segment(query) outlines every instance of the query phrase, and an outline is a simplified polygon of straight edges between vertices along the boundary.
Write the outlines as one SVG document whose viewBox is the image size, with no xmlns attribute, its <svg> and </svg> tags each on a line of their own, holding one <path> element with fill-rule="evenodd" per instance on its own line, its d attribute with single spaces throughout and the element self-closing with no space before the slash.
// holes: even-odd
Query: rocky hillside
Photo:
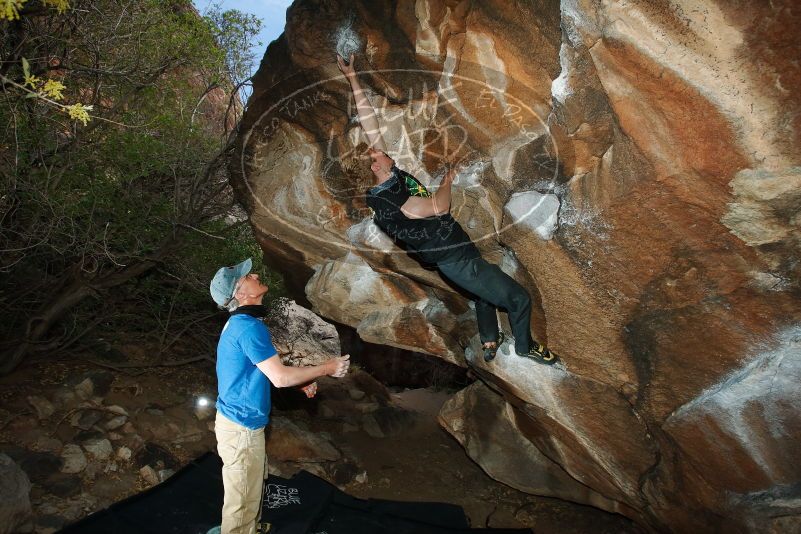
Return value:
<svg viewBox="0 0 801 534">
<path fill-rule="evenodd" d="M 762 532 L 801 528 L 800 467 L 794 447 L 801 436 L 801 262 L 801 114 L 799 46 L 794 36 L 801 14 L 794 2 L 612 2 L 583 0 L 481 1 L 299 0 L 289 9 L 285 34 L 270 46 L 256 78 L 231 168 L 240 199 L 246 204 L 266 257 L 322 315 L 355 328 L 364 340 L 428 353 L 474 369 L 482 379 L 450 400 L 440 415 L 442 423 L 492 476 L 524 491 L 587 503 L 626 515 L 659 530 L 681 532 L 720 530 Z M 463 164 L 454 191 L 453 213 L 485 254 L 528 288 L 534 300 L 532 327 L 538 337 L 562 355 L 563 365 L 549 369 L 503 352 L 489 365 L 478 358 L 475 322 L 468 301 L 435 272 L 410 257 L 375 229 L 363 199 L 371 180 L 349 90 L 333 62 L 336 50 L 357 50 L 357 66 L 380 114 L 391 156 L 427 184 L 442 176 L 442 154 L 455 153 Z"/>
</svg>

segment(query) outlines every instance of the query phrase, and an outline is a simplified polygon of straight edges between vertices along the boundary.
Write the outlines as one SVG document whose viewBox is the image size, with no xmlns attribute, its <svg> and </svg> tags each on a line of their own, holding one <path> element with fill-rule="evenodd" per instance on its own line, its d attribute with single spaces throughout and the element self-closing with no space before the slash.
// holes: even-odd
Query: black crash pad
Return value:
<svg viewBox="0 0 801 534">
<path fill-rule="evenodd" d="M 302 470 L 290 479 L 270 475 L 265 488 L 262 520 L 271 524 L 270 534 L 464 534 L 476 532 L 491 534 L 516 534 L 531 533 L 529 529 L 470 529 L 462 508 L 451 504 L 390 501 L 375 499 L 359 499 L 348 495 L 326 481 Z M 220 522 L 222 500 L 221 461 L 215 453 L 207 453 L 186 466 L 163 483 L 93 514 L 59 531 L 63 534 L 204 534 Z"/>
</svg>

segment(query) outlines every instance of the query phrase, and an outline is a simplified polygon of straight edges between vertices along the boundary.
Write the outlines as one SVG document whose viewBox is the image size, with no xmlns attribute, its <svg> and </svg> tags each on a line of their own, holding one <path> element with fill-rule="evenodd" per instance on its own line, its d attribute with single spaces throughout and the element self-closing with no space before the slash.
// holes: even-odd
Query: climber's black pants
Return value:
<svg viewBox="0 0 801 534">
<path fill-rule="evenodd" d="M 472 294 L 474 300 L 480 338 L 482 343 L 496 341 L 499 333 L 496 308 L 504 308 L 507 312 L 515 342 L 515 350 L 519 355 L 528 353 L 532 340 L 530 332 L 531 301 L 526 289 L 505 273 L 497 265 L 491 264 L 482 258 L 474 258 L 437 265 L 442 274 L 454 283 Z"/>
</svg>

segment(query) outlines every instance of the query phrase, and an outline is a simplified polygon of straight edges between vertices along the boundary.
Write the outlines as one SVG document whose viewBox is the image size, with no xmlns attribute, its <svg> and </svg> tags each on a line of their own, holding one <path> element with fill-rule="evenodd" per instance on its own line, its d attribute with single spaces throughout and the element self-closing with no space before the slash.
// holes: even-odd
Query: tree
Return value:
<svg viewBox="0 0 801 534">
<path fill-rule="evenodd" d="M 72 349 L 92 331 L 134 329 L 157 338 L 162 347 L 187 325 L 213 314 L 206 291 L 210 268 L 259 251 L 243 222 L 226 222 L 235 205 L 225 171 L 232 131 L 243 108 L 236 92 L 244 74 L 247 39 L 258 31 L 258 21 L 236 14 L 221 14 L 222 27 L 212 18 L 201 18 L 187 0 L 133 0 L 122 3 L 109 0 L 44 1 L 5 0 L 14 16 L 0 22 L 1 123 L 7 125 L 0 135 L 0 271 L 1 279 L 0 373 L 11 372 L 28 354 Z"/>
<path fill-rule="evenodd" d="M 240 81 L 249 79 L 252 74 L 255 61 L 255 57 L 251 47 L 262 26 L 262 22 L 254 15 L 241 12 L 237 10 L 222 10 L 220 2 L 210 5 L 203 15 L 209 23 L 219 47 L 224 53 L 224 63 L 225 71 L 221 73 L 221 79 Z M 255 43 L 260 46 L 261 42 Z"/>
</svg>

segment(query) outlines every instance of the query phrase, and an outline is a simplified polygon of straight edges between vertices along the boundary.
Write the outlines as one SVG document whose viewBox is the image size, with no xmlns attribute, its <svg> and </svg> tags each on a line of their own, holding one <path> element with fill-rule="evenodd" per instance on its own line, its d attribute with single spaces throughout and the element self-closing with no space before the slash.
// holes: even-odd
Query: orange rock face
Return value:
<svg viewBox="0 0 801 534">
<path fill-rule="evenodd" d="M 291 286 L 325 316 L 354 327 L 365 340 L 432 354 L 475 369 L 482 381 L 451 400 L 440 419 L 490 475 L 526 491 L 566 498 L 620 512 L 654 528 L 677 532 L 725 531 L 784 532 L 801 526 L 801 466 L 795 448 L 801 436 L 801 72 L 796 35 L 801 13 L 794 2 L 659 2 L 410 0 L 402 2 L 297 0 L 288 13 L 286 33 L 269 47 L 256 79 L 231 163 L 232 179 L 269 261 L 286 273 Z M 467 299 L 429 267 L 419 263 L 374 227 L 364 197 L 373 182 L 349 89 L 333 61 L 337 50 L 356 50 L 356 64 L 396 164 L 434 187 L 443 173 L 443 156 L 455 154 L 462 164 L 453 192 L 452 212 L 484 254 L 529 289 L 534 305 L 532 332 L 562 356 L 563 364 L 546 369 L 503 350 L 491 364 L 480 359 L 474 320 Z"/>
</svg>

